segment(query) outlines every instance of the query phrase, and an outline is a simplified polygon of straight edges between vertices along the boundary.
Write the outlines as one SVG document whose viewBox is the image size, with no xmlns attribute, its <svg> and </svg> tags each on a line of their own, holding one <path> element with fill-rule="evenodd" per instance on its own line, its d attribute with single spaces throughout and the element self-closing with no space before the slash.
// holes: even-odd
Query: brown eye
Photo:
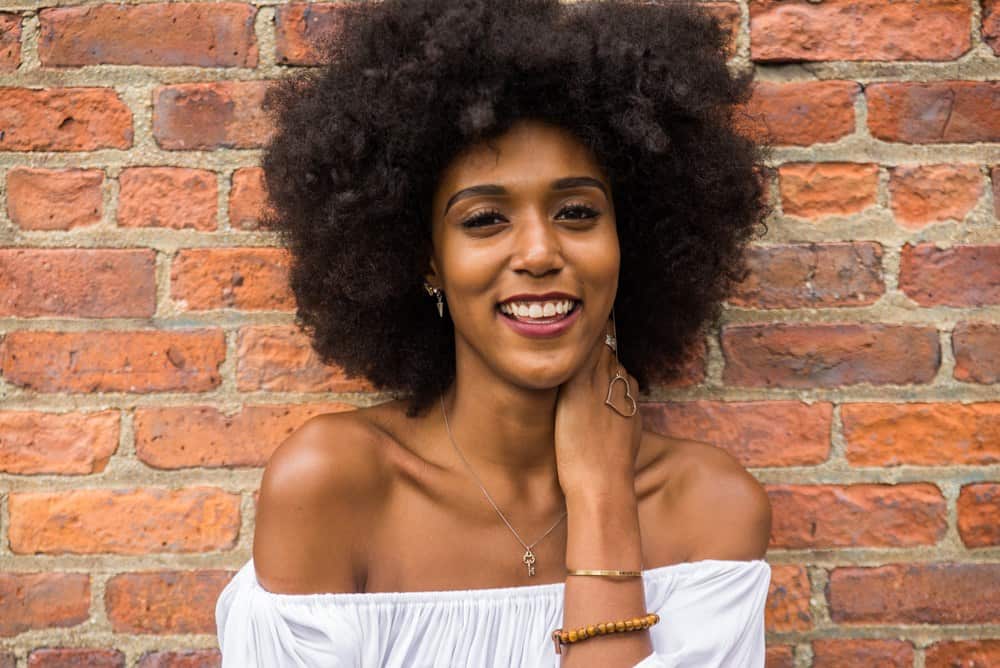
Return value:
<svg viewBox="0 0 1000 668">
<path fill-rule="evenodd" d="M 494 221 L 502 216 L 497 209 L 492 209 L 478 212 L 467 218 L 461 222 L 462 227 L 469 228 L 482 227 L 490 225 Z"/>
<path fill-rule="evenodd" d="M 559 213 L 562 214 L 565 212 L 572 212 L 572 215 L 568 217 L 573 220 L 588 220 L 597 217 L 600 213 L 600 212 L 584 204 L 571 204 L 562 208 Z"/>
</svg>

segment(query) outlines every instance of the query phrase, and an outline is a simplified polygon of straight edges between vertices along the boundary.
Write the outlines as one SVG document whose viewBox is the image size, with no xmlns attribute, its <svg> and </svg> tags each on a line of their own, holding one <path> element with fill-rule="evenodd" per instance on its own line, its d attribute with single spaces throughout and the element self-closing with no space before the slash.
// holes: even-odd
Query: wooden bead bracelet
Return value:
<svg viewBox="0 0 1000 668">
<path fill-rule="evenodd" d="M 624 632 L 644 630 L 656 624 L 660 619 L 659 615 L 651 613 L 641 617 L 591 625 L 568 631 L 557 629 L 552 632 L 552 636 L 557 654 L 561 654 L 561 645 L 574 643 L 596 636 Z"/>
</svg>

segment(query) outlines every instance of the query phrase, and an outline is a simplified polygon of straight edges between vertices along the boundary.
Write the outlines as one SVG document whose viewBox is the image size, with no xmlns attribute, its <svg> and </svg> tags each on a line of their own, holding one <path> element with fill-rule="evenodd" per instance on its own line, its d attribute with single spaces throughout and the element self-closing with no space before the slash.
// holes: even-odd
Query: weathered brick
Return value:
<svg viewBox="0 0 1000 668">
<path fill-rule="evenodd" d="M 767 141 L 776 145 L 795 145 L 806 146 L 818 143 L 834 142 L 854 132 L 855 122 L 854 99 L 861 89 L 857 83 L 849 81 L 832 81 L 777 83 L 757 80 L 748 108 L 750 115 L 760 117 L 767 129 Z"/>
<path fill-rule="evenodd" d="M 284 64 L 305 65 L 319 65 L 324 59 L 323 41 L 328 39 L 335 40 L 340 31 L 344 14 L 351 10 L 351 6 L 337 3 L 292 3 L 275 8 L 275 41 L 277 62 Z"/>
<path fill-rule="evenodd" d="M 106 64 L 162 66 L 189 65 L 204 67 L 256 67 L 258 55 L 254 31 L 255 8 L 248 4 L 230 2 L 212 3 L 163 3 L 135 5 L 113 4 L 42 9 L 39 13 L 40 31 L 38 57 L 44 66 L 76 66 Z"/>
<path fill-rule="evenodd" d="M 868 127 L 873 136 L 884 141 L 916 143 L 1000 142 L 1000 114 L 996 113 L 997 101 L 1000 97 L 1000 81 L 934 81 L 936 82 L 872 83 L 866 87 L 868 107 Z"/>
<path fill-rule="evenodd" d="M 117 448 L 119 436 L 119 414 L 114 409 L 91 413 L 52 413 L 37 411 L 0 411 L 0 472 L 19 474 L 53 473 L 58 474 L 88 474 L 102 471 Z"/>
<path fill-rule="evenodd" d="M 32 651 L 28 657 L 28 668 L 125 668 L 125 657 L 122 651 L 111 649 L 75 648 L 40 648 Z"/>
<path fill-rule="evenodd" d="M 16 668 L 17 660 L 16 655 L 12 653 L 6 652 L 0 652 L 0 668 Z"/>
<path fill-rule="evenodd" d="M 811 308 L 874 304 L 885 291 L 882 268 L 882 246 L 873 242 L 849 243 L 752 245 L 748 248 L 747 259 L 750 272 L 744 281 L 737 285 L 727 300 L 730 305 L 754 308 Z"/>
<path fill-rule="evenodd" d="M 908 564 L 894 564 L 878 567 L 844 567 L 834 569 L 830 574 L 827 595 L 832 621 L 842 624 L 963 624 L 994 623 L 1000 614 L 1000 563 L 912 563 Z"/>
<path fill-rule="evenodd" d="M 127 149 L 131 147 L 133 139 L 132 112 L 111 88 L 63 88 L 38 90 L 22 88 L 0 87 L 0 126 L 4 131 L 0 139 L 0 151 L 87 151 L 105 148 Z"/>
<path fill-rule="evenodd" d="M 72 317 L 95 318 L 124 317 L 151 317 L 156 306 L 155 265 L 155 251 L 145 249 L 12 248 L 0 249 L 0 315 L 20 317 Z"/>
<path fill-rule="evenodd" d="M 906 2 L 886 0 L 827 0 L 820 5 L 805 0 L 752 0 L 749 4 L 750 20 L 751 59 L 759 62 L 784 61 L 870 60 L 877 61 L 914 60 L 954 60 L 971 49 L 969 30 L 972 9 L 968 3 L 955 0 L 929 0 Z"/>
<path fill-rule="evenodd" d="M 821 463 L 827 459 L 830 448 L 830 431 L 832 419 L 832 404 L 826 402 L 806 403 L 795 401 L 769 401 L 731 402 L 698 400 L 678 402 L 645 402 L 641 404 L 644 425 L 647 429 L 675 438 L 705 441 L 725 450 L 738 459 L 743 466 L 758 467 L 808 465 Z"/>
<path fill-rule="evenodd" d="M 810 219 L 833 215 L 849 215 L 858 213 L 876 204 L 879 168 L 877 164 L 831 162 L 827 163 L 787 163 L 780 166 L 778 170 L 782 210 L 784 214 Z"/>
<path fill-rule="evenodd" d="M 994 216 L 998 219 L 1000 219 L 1000 166 L 994 166 L 991 170 L 991 179 L 994 204 Z"/>
<path fill-rule="evenodd" d="M 940 641 L 932 645 L 925 650 L 925 668 L 990 668 L 1000 665 L 1000 640 L 994 639 L 980 640 Z"/>
<path fill-rule="evenodd" d="M 232 572 L 217 570 L 169 571 L 126 573 L 114 576 L 107 582 L 104 599 L 106 610 L 113 629 L 116 633 L 158 634 L 178 634 L 189 633 L 216 634 L 214 613 L 215 603 L 224 586 L 233 576 Z"/>
<path fill-rule="evenodd" d="M 981 547 L 995 545 L 1000 545 L 1000 490 L 1000 483 L 977 483 L 963 486 L 958 501 L 958 530 L 964 544 L 969 547 Z"/>
<path fill-rule="evenodd" d="M 909 641 L 886 639 L 819 639 L 812 642 L 814 656 L 811 668 L 842 668 L 850 666 L 888 668 L 912 668 L 914 653 L 913 645 Z"/>
<path fill-rule="evenodd" d="M 952 331 L 952 346 L 955 359 L 954 378 L 961 381 L 988 384 L 1000 382 L 1000 324 L 984 322 L 959 322 Z"/>
<path fill-rule="evenodd" d="M 256 148 L 262 146 L 272 130 L 263 107 L 263 98 L 267 85 L 266 81 L 223 81 L 219 82 L 183 84 L 159 87 L 154 91 L 153 134 L 159 146 L 165 149 L 175 149 Z"/>
<path fill-rule="evenodd" d="M 375 389 L 365 378 L 348 378 L 338 366 L 322 364 L 310 343 L 308 336 L 295 325 L 243 327 L 239 332 L 237 346 L 237 388 L 242 391 L 270 390 L 274 391 L 323 392 L 367 392 Z"/>
<path fill-rule="evenodd" d="M 90 580 L 88 574 L 51 572 L 39 573 L 18 573 L 0 570 L 0 636 L 13 636 L 28 630 L 75 626 L 86 621 L 89 617 L 90 597 Z"/>
<path fill-rule="evenodd" d="M 4 378 L 12 384 L 41 392 L 127 392 L 144 393 L 175 390 L 197 392 L 213 389 L 220 384 L 219 367 L 225 359 L 225 340 L 222 330 L 163 330 L 52 332 L 28 330 L 10 331 L 0 345 L 0 369 Z"/>
<path fill-rule="evenodd" d="M 770 645 L 766 647 L 765 668 L 794 668 L 794 661 L 793 648 L 788 645 Z"/>
<path fill-rule="evenodd" d="M 981 31 L 983 39 L 992 49 L 994 54 L 1000 56 L 1000 3 L 996 0 L 983 0 L 981 4 L 983 9 L 982 14 L 982 26 Z"/>
<path fill-rule="evenodd" d="M 1000 462 L 1000 403 L 859 403 L 846 403 L 840 408 L 848 462 L 856 466 L 892 466 L 907 464 L 927 466 L 942 465 L 982 465 Z"/>
<path fill-rule="evenodd" d="M 811 588 L 805 567 L 793 565 L 772 565 L 769 593 L 765 609 L 765 625 L 768 632 L 779 632 L 802 631 L 811 629 L 813 624 L 810 609 Z"/>
<path fill-rule="evenodd" d="M 908 243 L 901 248 L 899 275 L 899 288 L 911 299 L 922 306 L 948 305 L 953 306 L 980 306 L 1000 304 L 1000 244 L 986 245 L 955 245 L 948 248 L 939 248 L 935 243 L 919 243 L 915 245 Z"/>
<path fill-rule="evenodd" d="M 974 207 L 983 193 L 983 178 L 977 165 L 940 164 L 936 165 L 904 165 L 890 168 L 889 190 L 891 199 L 891 207 L 895 220 L 903 227 L 909 229 L 919 229 L 931 223 L 952 220 L 962 221 Z"/>
<path fill-rule="evenodd" d="M 9 71 L 17 69 L 20 63 L 21 15 L 10 13 L 0 13 L 0 71 Z"/>
<path fill-rule="evenodd" d="M 229 218 L 231 227 L 236 229 L 251 230 L 258 229 L 264 216 L 270 212 L 263 175 L 263 169 L 255 167 L 237 169 L 232 176 L 232 186 L 229 198 Z"/>
<path fill-rule="evenodd" d="M 181 309 L 190 311 L 229 308 L 245 310 L 294 310 L 295 304 L 288 282 L 289 254 L 284 248 L 197 248 L 180 250 L 173 261 L 171 269 L 171 296 Z"/>
<path fill-rule="evenodd" d="M 838 485 L 771 485 L 767 487 L 773 515 L 770 547 L 797 549 L 840 547 L 894 547 L 936 544 L 944 535 L 947 528 L 946 502 L 939 489 L 930 483 L 892 485 L 870 484 Z"/>
<path fill-rule="evenodd" d="M 9 530 L 10 548 L 14 553 L 81 554 L 111 553 L 132 555 L 163 552 L 200 552 L 230 548 L 235 544 L 240 522 L 239 495 L 208 487 L 192 487 L 174 490 L 155 488 L 123 489 L 81 489 L 58 492 L 11 492 L 9 499 Z"/>
<path fill-rule="evenodd" d="M 221 664 L 221 655 L 219 650 L 211 649 L 204 650 L 168 651 L 160 651 L 150 652 L 142 656 L 138 664 L 138 668 L 219 668 Z"/>
<path fill-rule="evenodd" d="M 120 187 L 117 223 L 124 227 L 164 227 L 174 229 L 190 229 L 209 231 L 217 229 L 217 179 L 215 174 L 207 170 L 167 167 L 136 167 L 123 170 L 119 178 Z"/>
<path fill-rule="evenodd" d="M 102 197 L 103 171 L 98 169 L 54 169 L 13 168 L 7 175 L 7 211 L 12 222 L 22 229 L 37 230 L 66 230 L 95 224 L 100 221 L 103 210 Z"/>
<path fill-rule="evenodd" d="M 135 421 L 136 452 L 139 458 L 151 466 L 168 469 L 197 466 L 213 467 L 222 466 L 263 466 L 275 448 L 310 417 L 325 413 L 351 410 L 353 406 L 341 403 L 270 405 L 245 406 L 235 415 L 225 415 L 216 408 L 206 406 L 192 407 L 136 408 Z"/>
<path fill-rule="evenodd" d="M 856 383 L 887 384 L 927 383 L 932 380 L 940 363 L 940 353 L 937 330 L 932 327 L 883 324 L 778 324 L 727 325 L 722 332 L 722 349 L 726 364 L 723 376 L 727 384 L 745 386 L 792 387 L 837 387 Z"/>
</svg>

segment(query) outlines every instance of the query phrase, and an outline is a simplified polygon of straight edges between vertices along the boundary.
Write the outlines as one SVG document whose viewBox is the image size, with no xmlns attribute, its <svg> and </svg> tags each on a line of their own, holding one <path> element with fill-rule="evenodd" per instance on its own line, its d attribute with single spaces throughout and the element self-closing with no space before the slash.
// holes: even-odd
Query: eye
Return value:
<svg viewBox="0 0 1000 668">
<path fill-rule="evenodd" d="M 488 225 L 501 216 L 500 210 L 495 209 L 490 209 L 477 212 L 461 222 L 462 227 L 468 228 L 483 227 Z"/>
<path fill-rule="evenodd" d="M 559 213 L 572 212 L 572 215 L 568 217 L 572 220 L 587 220 L 596 218 L 601 212 L 583 203 L 571 203 L 560 209 Z"/>
</svg>

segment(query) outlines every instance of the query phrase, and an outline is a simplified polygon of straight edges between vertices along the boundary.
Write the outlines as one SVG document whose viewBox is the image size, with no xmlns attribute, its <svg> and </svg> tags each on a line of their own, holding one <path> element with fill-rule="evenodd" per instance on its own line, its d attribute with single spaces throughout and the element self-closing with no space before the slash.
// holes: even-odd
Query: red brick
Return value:
<svg viewBox="0 0 1000 668">
<path fill-rule="evenodd" d="M 0 668 L 16 668 L 17 658 L 13 653 L 8 653 L 4 652 L 0 654 Z"/>
<path fill-rule="evenodd" d="M 725 450 L 738 459 L 742 465 L 752 467 L 791 466 L 818 464 L 826 461 L 830 448 L 830 431 L 832 419 L 832 404 L 823 401 L 810 404 L 796 401 L 767 401 L 731 402 L 698 400 L 679 402 L 644 402 L 641 406 L 644 425 L 647 429 L 675 438 L 706 441 Z"/>
<path fill-rule="evenodd" d="M 21 20 L 19 14 L 5 13 L 0 13 L 0 71 L 11 71 L 17 69 L 20 64 L 20 54 Z"/>
<path fill-rule="evenodd" d="M 11 221 L 20 228 L 32 230 L 66 230 L 96 224 L 101 220 L 103 210 L 102 195 L 103 171 L 96 169 L 48 169 L 14 168 L 7 175 L 7 210 Z"/>
<path fill-rule="evenodd" d="M 219 330 L 155 330 L 52 332 L 29 330 L 10 331 L 0 345 L 0 370 L 7 381 L 15 385 L 42 392 L 123 392 L 144 393 L 175 390 L 197 392 L 213 389 L 221 383 L 219 368 L 225 357 L 224 333 Z"/>
<path fill-rule="evenodd" d="M 770 547 L 794 549 L 841 547 L 894 547 L 935 544 L 943 537 L 947 529 L 946 502 L 937 487 L 930 483 L 892 485 L 870 484 L 840 485 L 770 485 L 767 489 L 773 513 Z"/>
<path fill-rule="evenodd" d="M 891 207 L 895 220 L 903 227 L 909 229 L 919 229 L 931 223 L 951 220 L 962 221 L 975 206 L 983 192 L 983 178 L 977 165 L 942 164 L 938 165 L 909 165 L 890 168 L 889 190 L 891 198 Z"/>
<path fill-rule="evenodd" d="M 940 363 L 938 334 L 935 328 L 905 325 L 875 324 L 778 324 L 727 325 L 722 332 L 722 348 L 726 363 L 723 376 L 726 383 L 731 385 L 802 388 L 815 387 L 836 387 L 858 383 L 883 384 L 931 383 Z"/>
<path fill-rule="evenodd" d="M 849 81 L 833 81 L 776 83 L 764 81 L 757 81 L 747 110 L 752 116 L 760 116 L 767 129 L 767 142 L 777 145 L 795 145 L 806 146 L 818 143 L 833 142 L 855 132 L 854 99 L 860 90 L 859 84 Z"/>
<path fill-rule="evenodd" d="M 981 30 L 983 39 L 992 49 L 995 55 L 1000 56 L 1000 3 L 996 0 L 982 0 L 982 26 Z"/>
<path fill-rule="evenodd" d="M 842 668 L 846 666 L 863 666 L 867 668 L 912 668 L 914 655 L 912 643 L 902 640 L 882 639 L 819 639 L 812 642 L 814 656 L 811 668 Z"/>
<path fill-rule="evenodd" d="M 210 649 L 204 650 L 170 651 L 161 651 L 151 652 L 143 655 L 138 664 L 138 668 L 219 668 L 221 664 L 221 655 L 219 650 Z"/>
<path fill-rule="evenodd" d="M 114 576 L 108 581 L 105 592 L 105 604 L 112 627 L 116 633 L 161 634 L 216 633 L 214 613 L 216 600 L 233 573 L 219 570 L 170 571 L 127 573 Z"/>
<path fill-rule="evenodd" d="M 726 301 L 733 306 L 768 309 L 773 308 L 811 308 L 866 305 L 876 302 L 885 290 L 882 268 L 882 246 L 873 242 L 848 243 L 751 245 L 748 249 L 747 259 L 750 272 L 745 280 L 737 285 Z"/>
<path fill-rule="evenodd" d="M 765 610 L 765 624 L 768 632 L 780 632 L 803 631 L 812 629 L 812 619 L 810 609 L 811 588 L 805 568 L 793 565 L 772 565 L 770 588 Z"/>
<path fill-rule="evenodd" d="M 28 657 L 28 668 L 125 668 L 125 656 L 121 651 L 108 649 L 74 648 L 40 648 L 32 651 Z"/>
<path fill-rule="evenodd" d="M 257 67 L 257 49 L 254 31 L 255 8 L 247 4 L 224 2 L 215 4 L 191 3 L 162 3 L 135 5 L 110 4 L 42 9 L 39 13 L 40 31 L 38 53 L 42 66 L 75 66 L 105 64 L 163 66 L 188 65 L 203 67 Z"/>
<path fill-rule="evenodd" d="M 971 49 L 969 30 L 972 9 L 968 3 L 957 0 L 925 0 L 914 2 L 899 2 L 888 0 L 827 0 L 819 5 L 805 0 L 750 0 L 751 59 L 759 62 L 786 61 L 864 60 L 870 61 L 923 60 L 954 60 Z"/>
<path fill-rule="evenodd" d="M 156 309 L 155 252 L 147 249 L 7 248 L 0 251 L 0 315 L 28 318 L 35 317 L 72 317 L 95 318 L 124 317 L 151 317 Z"/>
<path fill-rule="evenodd" d="M 111 88 L 62 88 L 38 90 L 21 88 L 0 88 L 0 126 L 5 130 L 0 142 L 0 151 L 87 151 L 105 148 L 127 149 L 133 145 L 132 112 Z"/>
<path fill-rule="evenodd" d="M 28 630 L 75 626 L 86 621 L 89 617 L 90 597 L 90 581 L 88 575 L 81 573 L 17 573 L 0 570 L 0 636 L 13 636 Z"/>
<path fill-rule="evenodd" d="M 163 167 L 137 167 L 124 170 L 119 177 L 120 187 L 117 223 L 124 227 L 164 227 L 174 229 L 193 229 L 203 231 L 211 231 L 217 229 L 217 179 L 215 174 L 209 170 Z"/>
<path fill-rule="evenodd" d="M 237 344 L 237 388 L 242 391 L 270 390 L 274 391 L 321 392 L 362 392 L 375 391 L 370 382 L 362 378 L 348 378 L 338 366 L 323 364 L 312 347 L 308 336 L 295 325 L 276 325 L 241 328 Z"/>
<path fill-rule="evenodd" d="M 949 248 L 939 248 L 935 243 L 920 243 L 914 246 L 907 242 L 901 249 L 898 287 L 911 299 L 921 306 L 947 305 L 952 306 L 980 306 L 1000 304 L 1000 244 L 988 245 L 956 245 Z"/>
<path fill-rule="evenodd" d="M 934 81 L 936 82 L 872 83 L 866 87 L 868 106 L 868 127 L 874 137 L 887 141 L 913 143 L 1000 142 L 1000 114 L 996 113 L 997 100 L 1000 96 L 1000 81 Z"/>
<path fill-rule="evenodd" d="M 867 163 L 862 164 L 830 162 L 826 163 L 785 163 L 778 168 L 780 195 L 784 214 L 804 218 L 813 219 L 834 215 L 849 215 L 858 213 L 876 204 L 877 196 L 879 168 L 877 164 Z"/>
<path fill-rule="evenodd" d="M 267 85 L 266 81 L 225 81 L 221 82 L 183 84 L 159 87 L 154 91 L 153 134 L 160 148 L 185 150 L 196 149 L 235 148 L 239 149 L 260 147 L 267 139 L 272 129 L 263 107 L 263 98 Z"/>
<path fill-rule="evenodd" d="M 247 310 L 293 310 L 295 305 L 288 281 L 289 254 L 284 248 L 197 248 L 180 250 L 173 261 L 171 271 L 171 295 L 181 309 L 191 311 L 228 308 Z"/>
<path fill-rule="evenodd" d="M 856 466 L 893 466 L 905 464 L 926 466 L 943 465 L 982 465 L 1000 462 L 1000 403 L 915 403 L 897 404 L 881 403 L 849 403 L 840 407 L 848 462 Z"/>
<path fill-rule="evenodd" d="M 277 62 L 284 64 L 307 65 L 319 65 L 324 59 L 323 43 L 325 39 L 335 40 L 339 33 L 345 12 L 350 11 L 350 6 L 330 3 L 292 3 L 275 8 L 275 37 Z"/>
<path fill-rule="evenodd" d="M 234 172 L 232 178 L 232 186 L 229 199 L 229 218 L 231 227 L 237 229 L 254 230 L 259 228 L 265 215 L 271 212 L 268 203 L 262 168 L 249 167 L 239 169 Z"/>
<path fill-rule="evenodd" d="M 52 413 L 26 410 L 0 412 L 0 472 L 19 474 L 53 473 L 58 474 L 89 474 L 103 471 L 109 459 L 117 451 L 119 435 L 119 413 L 115 409 L 91 413 Z"/>
<path fill-rule="evenodd" d="M 994 639 L 982 640 L 940 641 L 932 645 L 925 650 L 925 668 L 990 668 L 1000 665 L 1000 640 Z"/>
<path fill-rule="evenodd" d="M 135 421 L 136 452 L 139 458 L 150 466 L 167 469 L 197 466 L 213 467 L 224 466 L 263 466 L 275 448 L 310 417 L 325 413 L 351 410 L 353 406 L 341 403 L 270 405 L 245 406 L 235 415 L 225 415 L 216 408 L 205 406 L 196 407 L 136 408 Z"/>
<path fill-rule="evenodd" d="M 969 547 L 981 547 L 995 545 L 1000 545 L 1000 524 L 997 520 L 1000 516 L 1000 483 L 977 483 L 963 486 L 958 501 L 958 530 L 964 544 Z"/>
<path fill-rule="evenodd" d="M 133 555 L 163 552 L 200 552 L 230 548 L 235 544 L 240 524 L 239 496 L 211 487 L 192 487 L 174 490 L 155 488 L 121 489 L 83 489 L 55 492 L 12 492 L 9 497 L 9 537 L 13 553 L 82 554 L 112 553 Z"/>
<path fill-rule="evenodd" d="M 794 668 L 794 661 L 793 648 L 788 645 L 779 645 L 775 646 L 768 646 L 766 649 L 765 668 Z"/>
<path fill-rule="evenodd" d="M 952 334 L 952 344 L 955 361 L 954 378 L 961 381 L 988 384 L 1000 382 L 1000 324 L 981 322 L 960 322 L 955 327 Z"/>
<path fill-rule="evenodd" d="M 994 204 L 994 216 L 998 219 L 1000 219 L 1000 166 L 994 166 L 991 170 L 991 179 Z"/>
<path fill-rule="evenodd" d="M 909 564 L 893 564 L 874 568 L 852 567 L 837 568 L 831 571 L 827 592 L 832 621 L 842 624 L 962 624 L 995 623 L 1000 615 L 1000 563 L 913 563 Z"/>
</svg>

